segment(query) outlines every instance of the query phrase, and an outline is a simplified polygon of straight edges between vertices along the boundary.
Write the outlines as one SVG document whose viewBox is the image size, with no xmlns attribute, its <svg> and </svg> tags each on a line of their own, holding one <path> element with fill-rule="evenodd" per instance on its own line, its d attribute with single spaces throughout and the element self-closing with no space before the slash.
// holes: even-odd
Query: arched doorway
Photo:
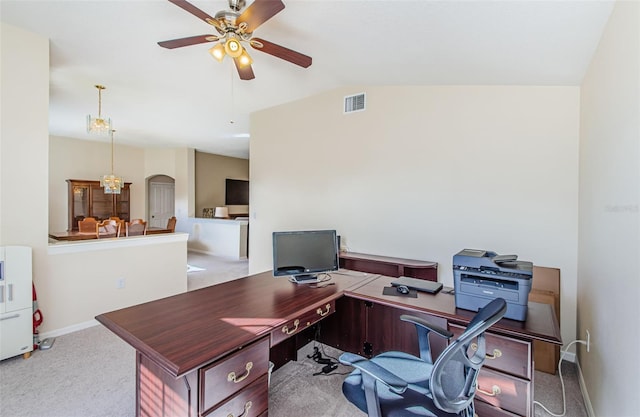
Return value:
<svg viewBox="0 0 640 417">
<path fill-rule="evenodd" d="M 149 227 L 166 227 L 168 219 L 175 215 L 175 180 L 169 176 L 163 175 L 158 175 L 147 178 L 148 202 L 148 211 Z"/>
</svg>

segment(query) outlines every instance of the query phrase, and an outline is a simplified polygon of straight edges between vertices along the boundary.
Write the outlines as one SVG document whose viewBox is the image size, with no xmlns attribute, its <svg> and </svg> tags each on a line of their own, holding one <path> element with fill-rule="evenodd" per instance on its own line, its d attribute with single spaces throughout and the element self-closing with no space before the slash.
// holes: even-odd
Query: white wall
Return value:
<svg viewBox="0 0 640 417">
<path fill-rule="evenodd" d="M 48 172 L 48 116 L 49 94 L 49 45 L 47 39 L 4 23 L 0 23 L 1 33 L 0 39 L 1 71 L 0 84 L 1 88 L 0 159 L 0 245 L 21 245 L 30 246 L 37 250 L 46 246 L 48 184 L 46 180 Z M 43 271 L 33 268 L 36 276 Z"/>
<path fill-rule="evenodd" d="M 49 41 L 45 38 L 0 22 L 1 107 L 0 140 L 0 245 L 25 245 L 33 248 L 33 279 L 37 290 L 39 307 L 45 320 L 39 330 L 43 334 L 61 332 L 92 320 L 95 315 L 124 306 L 186 290 L 186 267 L 187 235 L 173 236 L 174 242 L 162 242 L 163 238 L 156 238 L 154 244 L 110 248 L 100 251 L 61 253 L 61 245 L 51 248 L 48 243 L 50 200 L 53 208 L 52 225 L 56 230 L 66 230 L 66 179 L 78 175 L 81 179 L 90 174 L 102 175 L 104 170 L 110 168 L 110 154 L 108 146 L 101 144 L 86 144 L 90 149 L 97 150 L 101 157 L 90 156 L 94 150 L 76 159 L 70 157 L 77 155 L 72 149 L 70 155 L 62 157 L 65 173 L 57 172 L 53 176 L 58 179 L 50 192 L 48 113 L 49 99 Z M 133 149 L 121 156 L 116 145 L 116 170 L 120 161 L 130 163 L 129 158 L 135 158 L 133 166 L 122 167 L 122 175 L 131 179 L 140 176 L 141 201 L 134 210 L 144 210 L 144 177 L 136 166 L 143 166 L 141 152 Z M 130 286 L 116 292 L 115 279 L 125 276 Z M 172 151 L 174 160 L 188 161 L 188 150 Z M 57 145 L 68 140 L 52 138 L 52 152 L 56 154 L 60 150 Z M 95 245 L 108 245 L 110 242 L 96 242 Z M 153 166 L 172 166 L 159 162 Z M 65 207 L 63 216 L 59 215 L 61 207 Z M 184 171 L 188 171 L 188 164 L 184 162 Z M 90 158 L 89 163 L 82 158 Z"/>
<path fill-rule="evenodd" d="M 187 218 L 183 226 L 189 233 L 188 248 L 191 250 L 211 255 L 226 257 L 233 259 L 243 259 L 247 258 L 248 225 L 248 220 L 214 219 L 216 218 Z"/>
<path fill-rule="evenodd" d="M 366 87 L 341 89 L 253 114 L 251 119 L 250 172 L 251 184 L 250 273 L 271 269 L 271 232 L 279 230 L 335 228 L 351 251 L 439 262 L 439 280 L 452 286 L 452 256 L 463 248 L 490 249 L 502 254 L 513 253 L 538 265 L 561 268 L 563 340 L 573 340 L 575 335 L 577 236 L 579 90 L 575 87 L 463 86 L 423 86 L 419 87 Z M 365 112 L 342 115 L 343 96 L 360 92 L 367 93 L 367 108 Z"/>
<path fill-rule="evenodd" d="M 581 345 L 577 354 L 594 416 L 637 416 L 640 409 L 640 383 L 638 379 L 640 372 L 637 351 L 640 344 L 640 326 L 637 321 L 640 314 L 640 223 L 639 219 L 640 171 L 640 3 L 628 2 L 617 2 L 581 87 L 580 190 L 578 312 L 578 336 L 583 340 L 588 329 L 591 335 L 590 353 Z"/>
</svg>

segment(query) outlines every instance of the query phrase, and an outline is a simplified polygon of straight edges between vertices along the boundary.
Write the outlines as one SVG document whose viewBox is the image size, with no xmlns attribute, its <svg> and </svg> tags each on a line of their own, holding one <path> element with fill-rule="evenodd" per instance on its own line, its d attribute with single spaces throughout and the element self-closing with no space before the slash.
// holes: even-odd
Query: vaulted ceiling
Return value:
<svg viewBox="0 0 640 417">
<path fill-rule="evenodd" d="M 313 57 L 313 64 L 306 69 L 249 48 L 256 78 L 247 82 L 239 79 L 232 61 L 217 62 L 207 53 L 212 44 L 200 44 L 171 50 L 158 47 L 158 41 L 216 32 L 211 26 L 166 0 L 118 1 L 114 0 L 32 1 L 1 0 L 0 18 L 4 22 L 50 38 L 50 131 L 52 135 L 91 140 L 85 129 L 86 114 L 96 114 L 98 97 L 94 84 L 106 85 L 102 100 L 103 114 L 112 117 L 118 142 L 145 147 L 192 147 L 202 151 L 244 158 L 249 156 L 249 113 L 342 86 L 385 85 L 580 85 L 613 6 L 613 2 L 587 0 L 512 1 L 454 0 L 432 1 L 382 0 L 283 0 L 286 8 L 260 26 L 254 35 Z M 207 1 L 195 0 L 190 3 L 212 16 L 229 7 L 226 0 Z"/>
</svg>

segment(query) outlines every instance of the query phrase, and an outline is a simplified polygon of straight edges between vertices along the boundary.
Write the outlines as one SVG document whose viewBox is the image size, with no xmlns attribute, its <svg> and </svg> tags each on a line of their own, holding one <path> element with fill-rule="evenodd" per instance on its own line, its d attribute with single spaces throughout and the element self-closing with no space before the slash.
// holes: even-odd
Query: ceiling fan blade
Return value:
<svg viewBox="0 0 640 417">
<path fill-rule="evenodd" d="M 184 0 L 168 0 L 172 3 L 208 23 L 210 23 L 209 20 L 216 20 L 206 13 L 190 3 Z"/>
<path fill-rule="evenodd" d="M 218 36 L 209 34 L 207 35 L 201 35 L 183 38 L 165 41 L 158 42 L 159 46 L 169 49 L 173 49 L 181 47 L 210 42 L 218 40 Z"/>
<path fill-rule="evenodd" d="M 280 0 L 255 0 L 251 5 L 247 7 L 237 19 L 238 24 L 243 22 L 247 24 L 246 32 L 251 33 L 260 25 L 265 22 L 285 8 L 284 3 Z"/>
<path fill-rule="evenodd" d="M 238 58 L 234 58 L 234 62 L 239 75 L 240 79 L 245 80 L 251 80 L 255 78 L 254 72 L 253 71 L 251 65 L 247 65 L 243 67 L 241 67 L 239 61 L 239 56 Z"/>
<path fill-rule="evenodd" d="M 256 41 L 262 44 L 262 48 L 252 45 L 254 49 L 255 49 L 287 61 L 305 68 L 309 67 L 312 63 L 312 58 L 308 56 L 285 47 L 273 43 L 259 38 L 252 38 L 252 41 Z"/>
</svg>

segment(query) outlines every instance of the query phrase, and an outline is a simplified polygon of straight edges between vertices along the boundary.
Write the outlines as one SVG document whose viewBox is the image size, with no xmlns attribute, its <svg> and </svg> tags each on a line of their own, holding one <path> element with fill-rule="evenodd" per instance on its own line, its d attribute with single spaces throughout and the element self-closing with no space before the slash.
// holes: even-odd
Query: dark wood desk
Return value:
<svg viewBox="0 0 640 417">
<path fill-rule="evenodd" d="M 322 334 L 337 347 L 344 346 L 339 341 L 343 333 L 351 334 L 346 340 L 353 352 L 359 352 L 369 337 L 380 340 L 394 339 L 407 340 L 415 339 L 415 329 L 401 329 L 395 316 L 402 312 L 422 314 L 452 326 L 464 325 L 474 313 L 455 309 L 453 296 L 442 294 L 434 296 L 422 294 L 416 299 L 381 296 L 381 288 L 388 284 L 388 277 L 345 271 L 346 275 L 335 273 L 330 285 L 320 288 L 293 284 L 284 278 L 273 278 L 271 271 L 100 315 L 95 318 L 137 350 L 136 416 L 184 415 L 189 416 L 216 416 L 240 415 L 250 406 L 252 415 L 266 416 L 268 405 L 267 373 L 270 356 L 307 331 L 313 331 L 314 325 L 323 319 Z M 506 335 L 517 337 L 529 354 L 532 340 L 542 338 L 560 343 L 550 306 L 541 304 L 541 312 L 532 314 L 526 324 L 519 325 L 508 320 L 498 324 L 497 338 Z M 521 361 L 520 368 L 528 369 L 531 360 L 529 356 L 515 359 Z M 552 322 L 536 323 L 549 317 Z M 375 305 L 375 313 L 365 311 Z M 525 405 L 531 408 L 529 397 Z M 383 343 L 374 349 L 385 348 Z M 550 314 L 543 313 L 546 306 Z"/>
</svg>

